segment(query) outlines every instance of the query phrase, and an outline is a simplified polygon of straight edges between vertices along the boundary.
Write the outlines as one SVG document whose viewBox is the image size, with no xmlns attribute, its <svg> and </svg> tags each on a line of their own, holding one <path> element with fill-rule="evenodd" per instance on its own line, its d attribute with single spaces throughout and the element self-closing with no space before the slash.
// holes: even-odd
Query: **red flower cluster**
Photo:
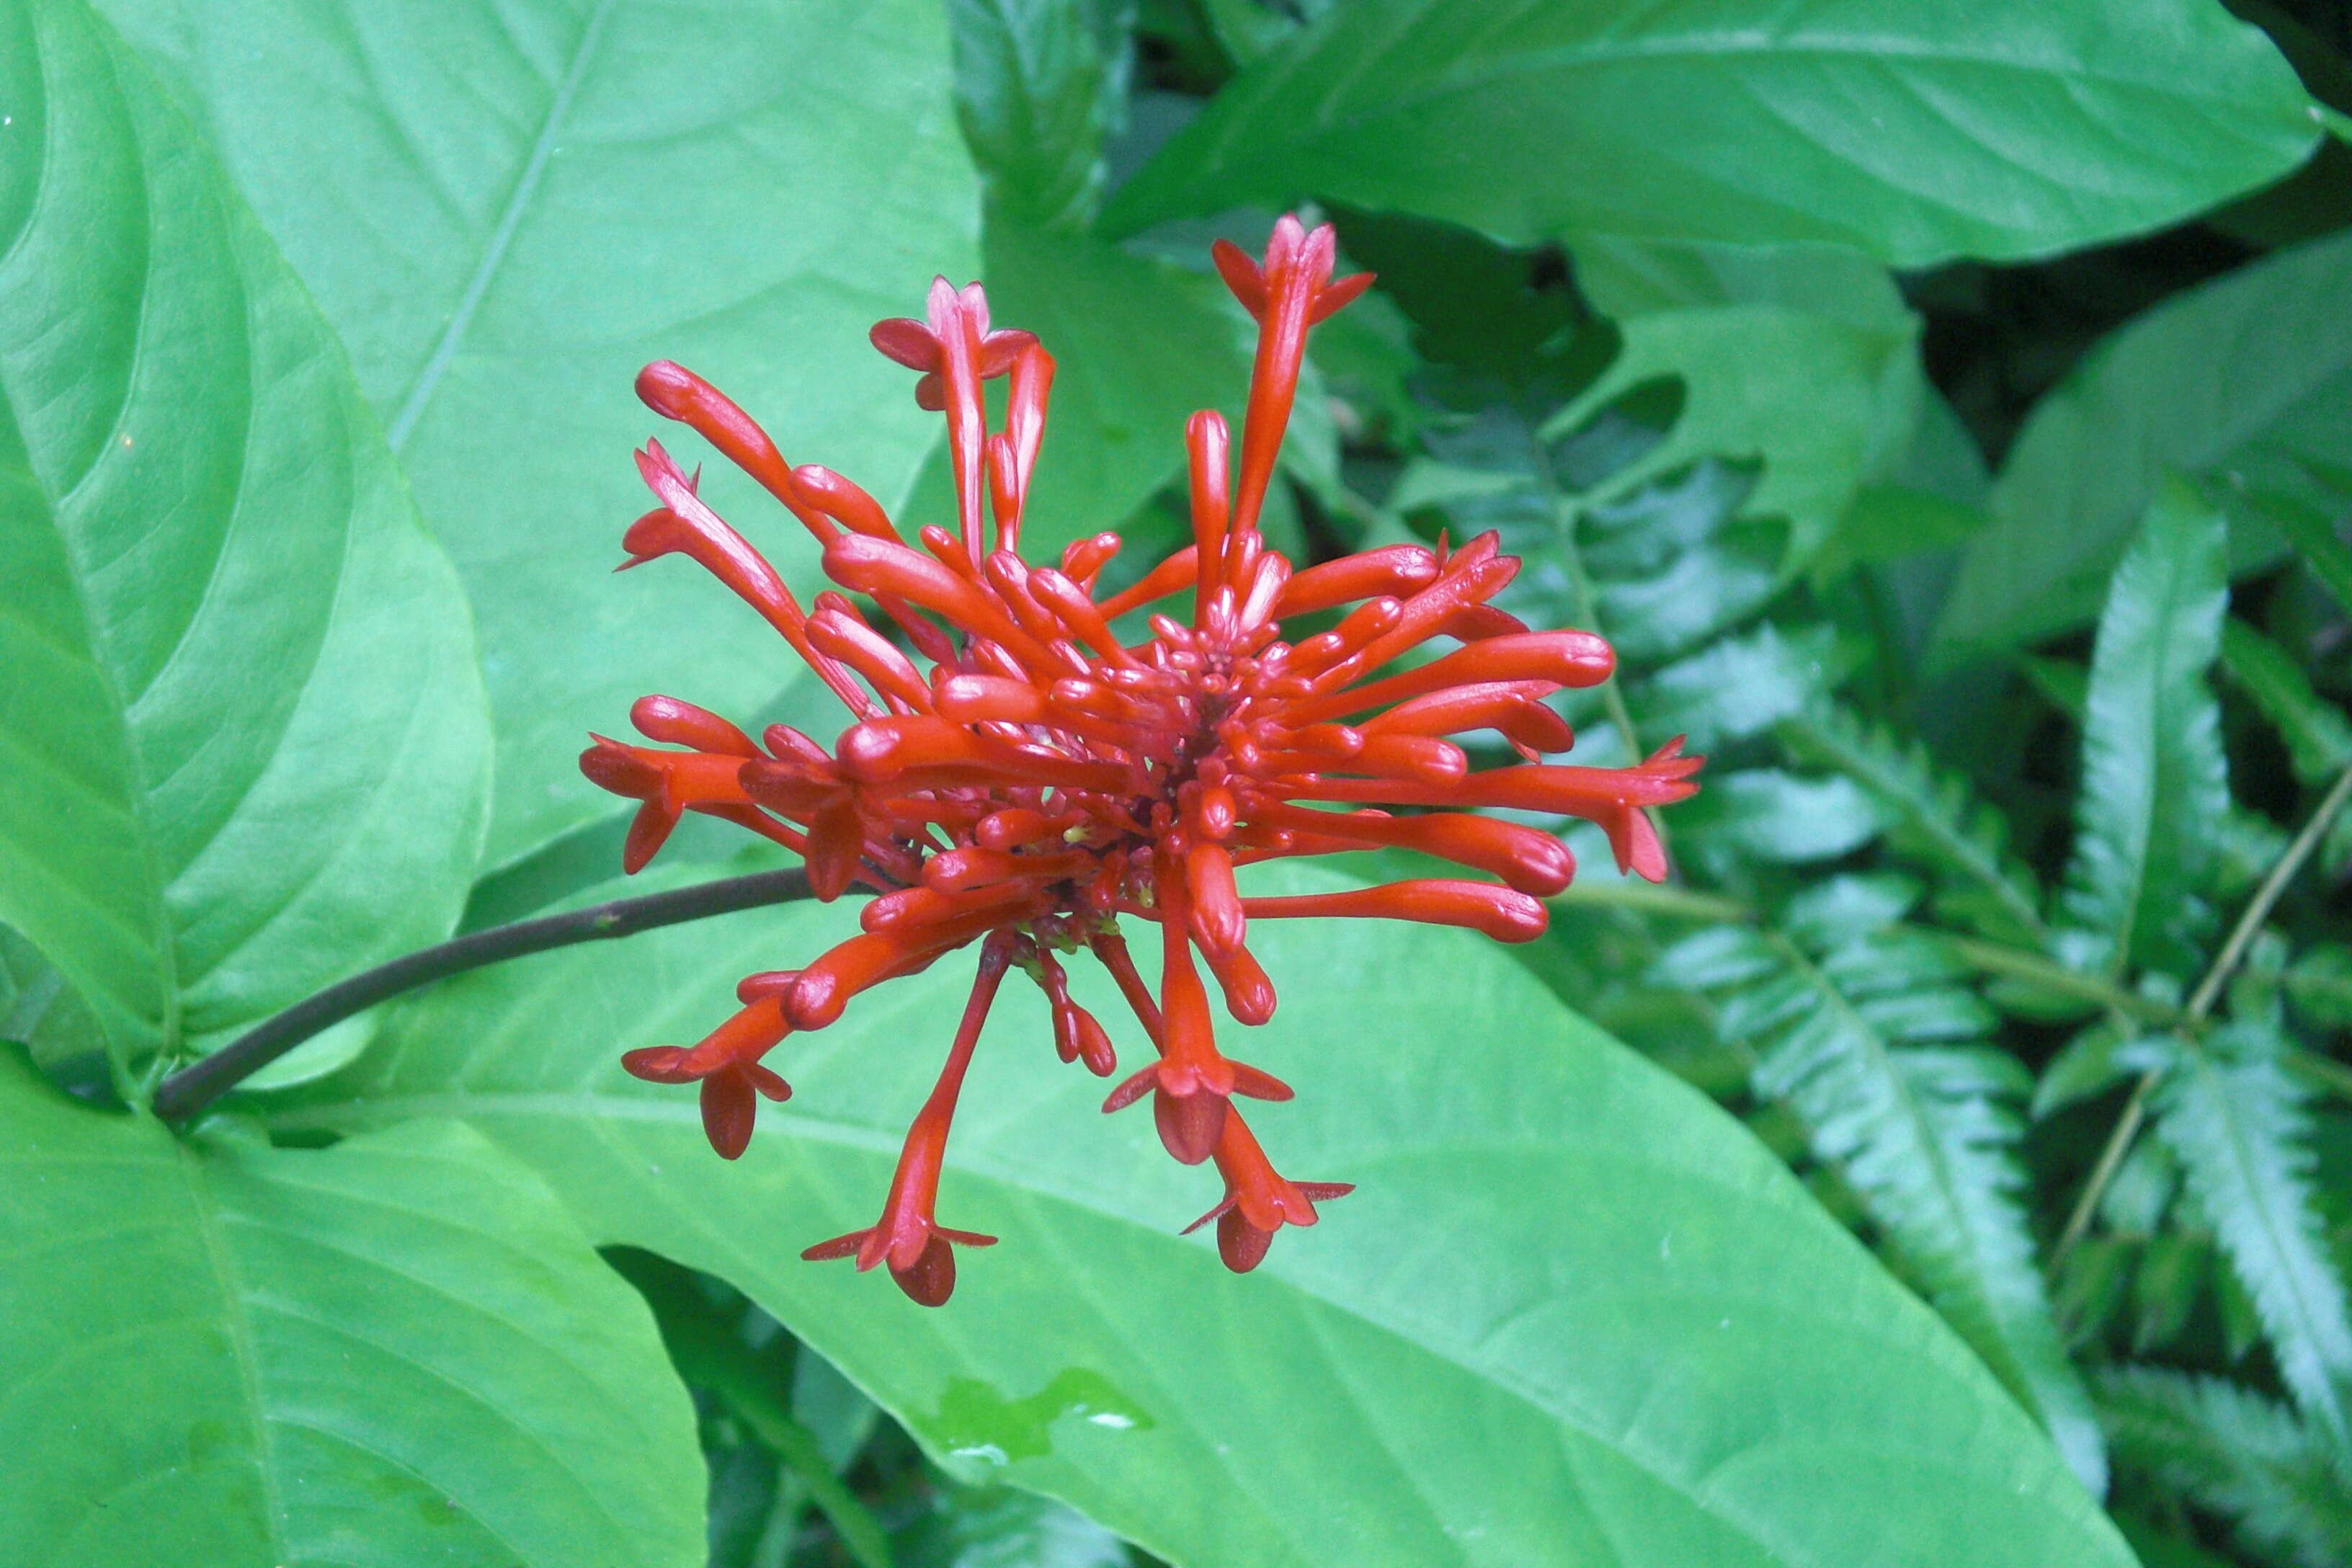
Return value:
<svg viewBox="0 0 2352 1568">
<path fill-rule="evenodd" d="M 1315 1224 L 1318 1205 L 1350 1189 L 1278 1175 L 1231 1100 L 1289 1099 L 1290 1088 L 1218 1048 L 1202 968 L 1239 1023 L 1265 1023 L 1276 992 L 1246 944 L 1252 921 L 1329 915 L 1465 926 L 1508 942 L 1538 936 L 1574 861 L 1554 835 L 1463 809 L 1502 807 L 1583 816 L 1606 829 L 1621 868 L 1659 879 L 1664 857 L 1643 809 L 1689 795 L 1697 762 L 1670 744 L 1637 767 L 1612 771 L 1541 763 L 1572 739 L 1546 696 L 1607 679 L 1614 656 L 1596 635 L 1530 629 L 1489 604 L 1517 567 L 1489 534 L 1455 550 L 1391 545 L 1297 571 L 1256 530 L 1295 396 L 1308 329 L 1363 291 L 1369 274 L 1333 280 L 1334 233 L 1282 218 L 1261 265 L 1221 241 L 1216 267 L 1260 331 L 1237 466 L 1220 415 L 1196 413 L 1186 427 L 1193 542 L 1122 592 L 1098 597 L 1095 584 L 1121 541 L 1101 532 L 1035 568 L 1016 553 L 1055 363 L 1030 333 L 992 328 L 982 288 L 932 284 L 926 321 L 885 320 L 870 334 L 880 353 L 919 373 L 918 404 L 946 415 L 961 532 L 926 526 L 911 546 L 865 490 L 823 467 L 791 467 L 757 424 L 701 378 L 668 362 L 647 366 L 636 384 L 648 406 L 695 429 L 771 492 L 823 543 L 825 575 L 874 607 L 828 590 L 806 612 L 764 559 L 711 510 L 656 442 L 636 458 L 660 504 L 627 531 L 628 566 L 675 552 L 694 558 L 757 609 L 849 708 L 853 721 L 832 748 L 781 725 L 756 742 L 725 719 L 667 696 L 643 699 L 631 714 L 650 746 L 597 737 L 581 767 L 600 786 L 642 802 L 625 854 L 635 872 L 689 809 L 734 821 L 801 854 L 820 899 L 867 885 L 861 931 L 797 970 L 753 974 L 738 987 L 742 1008 L 696 1046 L 630 1051 L 626 1070 L 658 1083 L 698 1082 L 709 1140 L 729 1159 L 747 1145 L 758 1100 L 791 1093 L 761 1058 L 789 1035 L 831 1025 L 860 992 L 979 942 L 978 979 L 943 1071 L 908 1133 L 879 1223 L 803 1254 L 884 1263 L 916 1301 L 944 1302 L 955 1281 L 950 1246 L 993 1239 L 938 1226 L 933 1211 L 953 1110 L 984 1018 L 1008 968 L 1020 967 L 1045 992 L 1058 1054 L 1108 1078 L 1117 1063 L 1109 1033 L 1071 997 L 1060 955 L 1090 951 L 1117 982 L 1158 1058 L 1110 1091 L 1107 1111 L 1150 1097 L 1162 1143 L 1181 1163 L 1215 1162 L 1226 1194 L 1210 1213 L 1228 1267 L 1252 1268 L 1281 1226 Z M 1234 872 L 1254 862 L 1382 846 L 1415 849 L 1500 880 L 1423 879 L 1305 897 L 1244 897 Z M 1451 735 L 1497 731 L 1527 761 L 1474 773 Z M 1159 923 L 1161 973 L 1156 995 L 1129 957 L 1120 916 Z M 1149 640 L 1124 641 L 1115 620 L 1181 593 L 1190 616 L 1150 615 Z M 982 384 L 1009 377 L 1003 428 L 989 431 Z M 1285 641 L 1283 620 L 1342 609 L 1323 631 Z M 1460 645 L 1414 665 L 1400 663 L 1436 637 Z"/>
</svg>

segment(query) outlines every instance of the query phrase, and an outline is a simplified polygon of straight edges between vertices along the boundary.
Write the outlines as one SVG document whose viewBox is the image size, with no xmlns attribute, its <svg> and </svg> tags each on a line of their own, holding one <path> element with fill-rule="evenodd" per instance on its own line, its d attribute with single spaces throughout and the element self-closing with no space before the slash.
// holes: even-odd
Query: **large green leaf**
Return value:
<svg viewBox="0 0 2352 1568">
<path fill-rule="evenodd" d="M 935 271 L 969 277 L 975 260 L 975 184 L 952 118 L 945 18 L 924 0 L 845 0 L 794 5 L 459 0 L 104 0 L 201 110 L 240 187 L 341 333 L 429 521 L 455 557 L 475 600 L 499 742 L 491 860 L 500 864 L 614 805 L 572 766 L 584 730 L 619 724 L 632 698 L 653 689 L 739 713 L 774 693 L 792 668 L 748 610 L 728 619 L 699 573 L 657 568 L 614 582 L 620 531 L 647 506 L 628 447 L 660 425 L 632 397 L 632 376 L 648 360 L 671 357 L 701 371 L 770 427 L 788 457 L 839 468 L 891 505 L 905 493 L 938 425 L 913 405 L 910 378 L 865 345 L 871 321 L 916 310 Z M 797 524 L 716 472 L 710 494 L 760 542 L 814 562 Z"/>
<path fill-rule="evenodd" d="M 1902 5 L 1888 0 L 1795 0 L 1763 12 L 1741 0 L 1686 0 L 1630 8 L 1527 0 L 1370 0 L 1334 7 L 1315 26 L 1250 67 L 1113 199 L 1109 217 L 1127 226 L 1307 193 L 1444 217 L 1518 243 L 1595 234 L 1667 239 L 1845 243 L 1904 266 L 1962 256 L 2014 257 L 2043 254 L 2167 223 L 2289 171 L 2314 144 L 2318 123 L 2292 71 L 2263 36 L 2204 0 L 1989 0 L 1970 5 Z"/>
<path fill-rule="evenodd" d="M 2095 647 L 2086 702 L 2075 837 L 2061 906 L 2077 962 L 2117 971 L 2136 960 L 2185 974 L 2197 960 L 2196 938 L 2209 912 L 2200 897 L 2212 856 L 2215 823 L 2231 805 L 2218 709 L 2205 677 L 2218 658 L 2227 604 L 2223 518 L 2178 481 L 2168 484 L 2152 502 L 2133 546 L 2115 573 Z"/>
<path fill-rule="evenodd" d="M 537 1176 L 467 1127 L 415 1122 L 320 1151 L 278 1150 L 230 1127 L 183 1144 L 155 1123 L 79 1107 L 40 1081 L 16 1052 L 0 1052 L 0 1437 L 11 1458 L 0 1517 L 0 1559 L 16 1568 L 265 1568 L 299 1563 L 395 1568 L 428 1562 L 538 1568 L 688 1568 L 701 1562 L 700 1473 L 692 1415 L 641 1300 L 604 1266 Z"/>
<path fill-rule="evenodd" d="M 2352 507 L 2352 314 L 2342 308 L 2352 289 L 2352 234 L 2340 234 L 2272 256 L 2176 298 L 2121 328 L 2037 406 L 2011 451 L 1993 493 L 1994 522 L 1970 542 L 1937 630 L 1946 658 L 2012 648 L 2088 622 L 2101 604 L 2106 577 L 2168 471 L 2207 478 L 2242 527 L 2233 529 L 2232 563 L 2242 568 L 2275 556 L 2282 544 L 2264 521 L 2331 522 Z"/>
<path fill-rule="evenodd" d="M 444 936 L 457 915 L 480 844 L 489 745 L 467 610 L 447 563 L 425 535 L 340 349 L 290 273 L 135 58 L 73 0 L 7 0 L 0 11 L 0 915 L 46 952 L 94 1011 L 119 1057 L 199 1043 L 278 1008 L 344 971 Z"/>
<path fill-rule="evenodd" d="M 1254 1118 L 1278 1163 L 1300 1176 L 1361 1184 L 1247 1278 L 1225 1275 L 1205 1237 L 1173 1233 L 1218 1195 L 1211 1174 L 1170 1164 L 1140 1116 L 1099 1116 L 1100 1083 L 1053 1059 L 1042 1005 L 1016 986 L 997 1005 L 950 1150 L 941 1219 L 1003 1236 L 1003 1246 L 967 1255 L 954 1300 L 926 1313 L 877 1278 L 795 1260 L 800 1247 L 873 1220 L 904 1128 L 938 1065 L 970 979 L 962 958 L 863 998 L 840 1024 L 776 1053 L 797 1091 L 731 1165 L 705 1146 L 691 1093 L 636 1083 L 614 1064 L 623 1047 L 697 1037 L 725 1014 L 737 973 L 801 961 L 856 926 L 852 910 L 806 906 L 542 957 L 455 982 L 398 1015 L 373 1054 L 281 1114 L 284 1125 L 357 1127 L 426 1113 L 458 1113 L 541 1170 L 600 1240 L 644 1246 L 735 1280 L 954 1464 L 1060 1497 L 1178 1564 L 1577 1563 L 1613 1554 L 1658 1564 L 2118 1563 L 2129 1556 L 2042 1438 L 1963 1345 L 1885 1276 L 1769 1154 L 1707 1102 L 1570 1016 L 1505 952 L 1463 932 L 1265 921 L 1255 941 L 1286 997 L 1276 1019 L 1234 1047 L 1295 1083 L 1299 1098 Z M 1093 973 L 1076 973 L 1082 1000 L 1115 1019 L 1116 995 Z"/>
</svg>

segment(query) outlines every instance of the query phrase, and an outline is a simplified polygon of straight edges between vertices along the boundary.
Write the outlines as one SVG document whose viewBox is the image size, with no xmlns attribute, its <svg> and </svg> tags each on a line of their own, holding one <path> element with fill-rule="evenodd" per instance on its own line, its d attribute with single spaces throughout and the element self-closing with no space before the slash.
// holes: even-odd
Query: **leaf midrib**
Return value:
<svg viewBox="0 0 2352 1568">
<path fill-rule="evenodd" d="M 407 441 L 461 347 L 508 253 L 552 155 L 555 140 L 585 75 L 614 0 L 601 0 L 584 25 L 564 74 L 555 87 L 527 157 L 466 288 L 428 358 L 385 427 L 387 444 L 396 457 L 403 453 Z"/>
<path fill-rule="evenodd" d="M 287 1563 L 293 1559 L 288 1534 L 288 1512 L 277 1475 L 268 1409 L 260 1388 L 257 1351 L 242 1279 L 221 1227 L 221 1217 L 201 1165 L 201 1155 L 189 1144 L 173 1139 L 169 1154 L 184 1185 L 194 1231 L 204 1250 L 221 1301 L 220 1321 L 228 1331 L 253 1442 L 253 1466 L 261 1489 L 272 1561 Z"/>
<path fill-rule="evenodd" d="M 1455 69 L 1415 90 L 1382 90 L 1370 111 L 1346 118 L 1314 117 L 1315 141 L 1356 132 L 1408 109 L 1420 109 L 1451 98 L 1472 95 L 1513 78 L 1601 68 L 1630 60 L 1652 58 L 1738 58 L 1755 56 L 1838 59 L 1926 61 L 2140 90 L 2177 101 L 2189 97 L 2179 79 L 2144 80 L 2134 76 L 2084 68 L 2080 61 L 2040 61 L 1979 47 L 1933 48 L 1907 39 L 1874 40 L 1862 36 L 1829 36 L 1812 43 L 1758 37 L 1751 28 L 1747 35 L 1693 32 L 1629 45 L 1620 38 L 1513 53 L 1478 69 Z M 1357 76 L 1365 74 L 1411 42 L 1415 29 L 1408 26 L 1393 42 L 1362 56 Z M 1317 57 L 1309 53 L 1289 68 L 1281 86 L 1296 79 Z M 1325 100 L 1353 90 L 1353 83 L 1344 76 Z M 1230 132 L 1220 139 L 1220 163 L 1233 139 Z M 2208 100 L 2225 107 L 2228 100 Z"/>
<path fill-rule="evenodd" d="M 106 437 L 84 472 L 60 495 L 38 472 L 26 441 L 24 474 L 41 503 L 63 554 L 85 645 L 79 651 L 107 693 L 112 721 L 124 752 L 129 814 L 138 831 L 140 861 L 146 870 L 147 943 L 158 964 L 163 1016 L 156 1022 L 159 1049 L 169 1052 L 178 1045 L 182 1007 L 177 942 L 166 901 L 167 879 L 159 858 L 149 772 L 122 681 L 110 661 L 100 657 L 98 628 L 102 624 L 90 601 L 88 584 L 63 525 L 63 503 L 99 467 L 114 444 L 130 407 L 149 342 L 149 311 L 155 274 L 152 253 L 157 229 L 146 145 L 142 140 L 125 159 L 124 167 L 137 180 L 147 253 L 141 267 L 141 293 L 122 401 L 114 411 Z M 9 247 L 8 260 L 39 225 L 54 187 L 57 138 L 46 120 L 41 166 L 25 224 Z M 131 100 L 119 68 L 120 42 L 110 36 L 102 39 L 112 95 L 126 105 Z M 101 1038 L 116 1072 L 126 1072 L 131 1041 L 121 1040 L 101 1019 Z M 52 51 L 41 50 L 44 117 L 55 117 L 58 98 L 49 79 Z M 11 421 L 21 433 L 24 423 L 11 413 Z M 246 280 L 236 278 L 242 296 Z M 137 1007 L 123 1010 L 138 1018 Z"/>
<path fill-rule="evenodd" d="M 457 1119 L 542 1117 L 603 1125 L 631 1121 L 700 1130 L 699 1113 L 690 1100 L 671 1102 L 582 1089 L 461 1089 L 371 1097 L 364 1100 L 298 1109 L 272 1118 L 273 1128 L 285 1131 L 351 1130 L 432 1115 Z M 1412 1325 L 1401 1326 L 1285 1274 L 1266 1276 L 1313 1305 L 1356 1321 L 1449 1366 L 1617 1456 L 1787 1568 L 1807 1562 L 1695 1490 L 1693 1482 L 1660 1467 L 1663 1461 L 1584 1413 L 1552 1403 L 1553 1394 L 1521 1386 L 1506 1367 L 1482 1364 L 1436 1337 L 1417 1337 Z M 1029 1196 L 1063 1204 L 1157 1236 L 1160 1232 L 1085 1191 L 1045 1185 L 1032 1173 L 964 1156 L 952 1163 L 959 1173 Z M 887 1131 L 795 1112 L 791 1120 L 794 1136 L 888 1158 L 898 1151 L 898 1138 Z"/>
</svg>

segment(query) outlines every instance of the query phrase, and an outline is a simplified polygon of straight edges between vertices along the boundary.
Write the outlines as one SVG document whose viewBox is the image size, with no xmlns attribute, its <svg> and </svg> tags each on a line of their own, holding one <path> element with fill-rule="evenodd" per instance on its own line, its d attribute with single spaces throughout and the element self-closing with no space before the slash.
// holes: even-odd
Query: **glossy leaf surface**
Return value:
<svg viewBox="0 0 2352 1568">
<path fill-rule="evenodd" d="M 66 0 L 6 0 L 0 15 L 0 910 L 88 1001 L 119 1057 L 204 1044 L 363 963 L 441 938 L 457 918 L 479 847 L 488 768 L 488 730 L 467 607 L 447 562 L 424 533 L 341 349 L 289 271 L 140 62 L 85 9 Z"/>
<path fill-rule="evenodd" d="M 1316 25 L 1250 67 L 1114 198 L 1108 217 L 1125 226 L 1313 195 L 1445 218 L 1517 244 L 1595 234 L 1661 239 L 1841 243 L 1908 267 L 1961 256 L 2028 257 L 2155 226 L 2288 172 L 2311 148 L 2319 124 L 2289 68 L 2260 33 L 2200 0 L 1999 0 L 1965 5 L 1901 5 L 1886 0 L 1797 0 L 1763 9 L 1738 0 L 1684 0 L 1630 8 L 1521 0 L 1377 0 L 1331 7 Z"/>
<path fill-rule="evenodd" d="M 1014 987 L 999 1002 L 950 1148 L 940 1221 L 1003 1236 L 1003 1246 L 966 1256 L 953 1302 L 926 1314 L 877 1278 L 794 1258 L 810 1242 L 869 1223 L 969 984 L 963 958 L 875 992 L 830 1031 L 793 1039 L 772 1058 L 796 1088 L 732 1165 L 706 1147 L 692 1096 L 627 1079 L 614 1060 L 625 1047 L 695 1037 L 725 1012 L 735 975 L 802 959 L 852 925 L 848 910 L 805 907 L 530 961 L 449 985 L 397 1018 L 371 1057 L 284 1115 L 283 1125 L 358 1126 L 424 1112 L 460 1114 L 545 1173 L 600 1240 L 651 1247 L 740 1283 L 956 1464 L 1065 1499 L 1176 1563 L 1234 1567 L 1378 1562 L 1578 1563 L 1613 1548 L 1676 1564 L 2128 1562 L 2119 1540 L 1988 1372 L 1724 1115 L 1570 1015 L 1507 953 L 1474 936 L 1419 929 L 1265 921 L 1255 938 L 1285 1000 L 1245 1048 L 1299 1093 L 1253 1119 L 1278 1164 L 1303 1178 L 1360 1184 L 1310 1231 L 1286 1233 L 1257 1273 L 1227 1276 L 1205 1237 L 1173 1233 L 1216 1197 L 1213 1177 L 1168 1163 L 1141 1116 L 1101 1117 L 1097 1082 L 1054 1062 L 1040 1002 Z M 1106 987 L 1076 970 L 1082 999 L 1115 1018 Z"/>
<path fill-rule="evenodd" d="M 25 1568 L 143 1568 L 159 1561 L 226 1568 L 323 1563 L 389 1568 L 436 1561 L 549 1568 L 689 1568 L 701 1561 L 700 1472 L 691 1414 L 641 1300 L 601 1262 L 537 1176 L 467 1127 L 422 1121 L 319 1151 L 269 1149 L 247 1128 L 180 1142 L 155 1124 L 79 1107 L 37 1080 L 14 1051 L 0 1057 L 0 1438 L 12 1457 L 0 1520 L 0 1560 Z"/>
<path fill-rule="evenodd" d="M 934 272 L 970 278 L 977 257 L 975 187 L 950 102 L 946 20 L 921 0 L 742 6 L 591 0 L 408 0 L 349 8 L 312 0 L 108 0 L 206 121 L 241 189 L 339 330 L 432 526 L 456 559 L 478 609 L 499 745 L 491 862 L 502 863 L 613 807 L 572 766 L 584 730 L 617 726 L 634 697 L 655 689 L 736 712 L 775 694 L 790 671 L 752 619 L 715 617 L 699 574 L 654 569 L 614 582 L 621 531 L 652 504 L 629 464 L 629 444 L 659 432 L 690 466 L 700 444 L 637 405 L 631 380 L 647 361 L 672 358 L 705 374 L 769 427 L 788 458 L 836 468 L 892 505 L 909 485 L 936 423 L 914 406 L 907 375 L 865 346 L 872 321 L 916 310 Z M 711 497 L 788 568 L 814 560 L 797 527 L 714 471 Z"/>
</svg>

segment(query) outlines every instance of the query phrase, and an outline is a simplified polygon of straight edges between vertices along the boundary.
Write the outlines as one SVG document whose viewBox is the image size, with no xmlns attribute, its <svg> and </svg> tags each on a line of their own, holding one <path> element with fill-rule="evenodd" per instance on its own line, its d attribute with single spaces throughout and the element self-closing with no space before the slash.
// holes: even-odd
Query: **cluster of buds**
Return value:
<svg viewBox="0 0 2352 1568">
<path fill-rule="evenodd" d="M 698 1045 L 630 1051 L 626 1070 L 656 1083 L 698 1083 L 709 1141 L 729 1159 L 747 1145 L 758 1101 L 791 1093 L 763 1060 L 788 1036 L 833 1025 L 861 992 L 978 943 L 978 975 L 943 1071 L 908 1132 L 879 1222 L 803 1254 L 887 1265 L 908 1297 L 936 1306 L 954 1286 L 952 1247 L 993 1239 L 939 1226 L 933 1212 L 956 1100 L 989 1009 L 1008 970 L 1021 969 L 1045 992 L 1058 1055 L 1108 1079 L 1118 1071 L 1111 1033 L 1071 995 L 1062 958 L 1088 952 L 1108 970 L 1155 1056 L 1108 1094 L 1106 1111 L 1150 1098 L 1161 1142 L 1181 1163 L 1214 1162 L 1225 1191 L 1210 1213 L 1226 1265 L 1252 1268 L 1282 1226 L 1305 1226 L 1348 1185 L 1286 1180 L 1269 1162 L 1233 1100 L 1286 1100 L 1290 1088 L 1219 1048 L 1208 984 L 1242 1025 L 1271 1017 L 1276 993 L 1247 944 L 1253 922 L 1311 917 L 1399 920 L 1471 928 L 1507 942 L 1535 938 L 1575 866 L 1556 835 L 1472 811 L 1485 806 L 1583 817 L 1605 829 L 1621 868 L 1657 879 L 1665 862 L 1645 810 L 1688 795 L 1697 762 L 1671 744 L 1634 768 L 1594 769 L 1542 763 L 1573 740 L 1548 696 L 1609 678 L 1612 650 L 1588 632 L 1533 631 L 1490 603 L 1517 570 L 1491 534 L 1453 549 L 1393 544 L 1297 571 L 1257 530 L 1296 394 L 1309 328 L 1362 292 L 1370 275 L 1333 280 L 1334 234 L 1284 217 L 1261 264 L 1220 241 L 1214 263 L 1260 331 L 1237 462 L 1222 416 L 1197 413 L 1186 426 L 1192 542 L 1115 594 L 1096 585 L 1121 542 L 1108 531 L 1071 543 L 1051 567 L 1024 563 L 1018 543 L 1055 366 L 1031 333 L 992 328 L 982 289 L 933 282 L 925 321 L 885 320 L 870 334 L 880 353 L 919 373 L 918 404 L 945 415 L 960 531 L 925 526 L 911 544 L 863 489 L 823 467 L 789 465 L 759 425 L 702 379 L 669 362 L 647 366 L 636 385 L 650 408 L 692 427 L 771 493 L 821 542 L 828 589 L 805 610 L 766 561 L 708 505 L 657 442 L 636 458 L 659 504 L 626 531 L 631 567 L 672 552 L 690 556 L 756 608 L 847 708 L 852 721 L 832 748 L 783 725 L 755 741 L 725 719 L 670 697 L 646 697 L 631 712 L 648 745 L 596 737 L 581 767 L 600 786 L 641 802 L 624 854 L 635 872 L 688 810 L 736 822 L 800 855 L 819 899 L 868 888 L 859 931 L 797 969 L 751 974 L 738 989 L 741 1008 Z M 1428 879 L 1302 896 L 1245 897 L 1235 872 L 1256 862 L 1382 847 L 1412 849 L 1496 879 Z M 1474 773 L 1454 735 L 1496 731 L 1523 760 Z M 1159 925 L 1157 991 L 1129 956 L 1122 916 Z M 1115 624 L 1171 599 L 1147 637 L 1130 643 Z M 1003 428 L 990 431 L 982 384 L 1008 378 Z M 1325 628 L 1287 641 L 1283 622 L 1310 616 Z"/>
</svg>

